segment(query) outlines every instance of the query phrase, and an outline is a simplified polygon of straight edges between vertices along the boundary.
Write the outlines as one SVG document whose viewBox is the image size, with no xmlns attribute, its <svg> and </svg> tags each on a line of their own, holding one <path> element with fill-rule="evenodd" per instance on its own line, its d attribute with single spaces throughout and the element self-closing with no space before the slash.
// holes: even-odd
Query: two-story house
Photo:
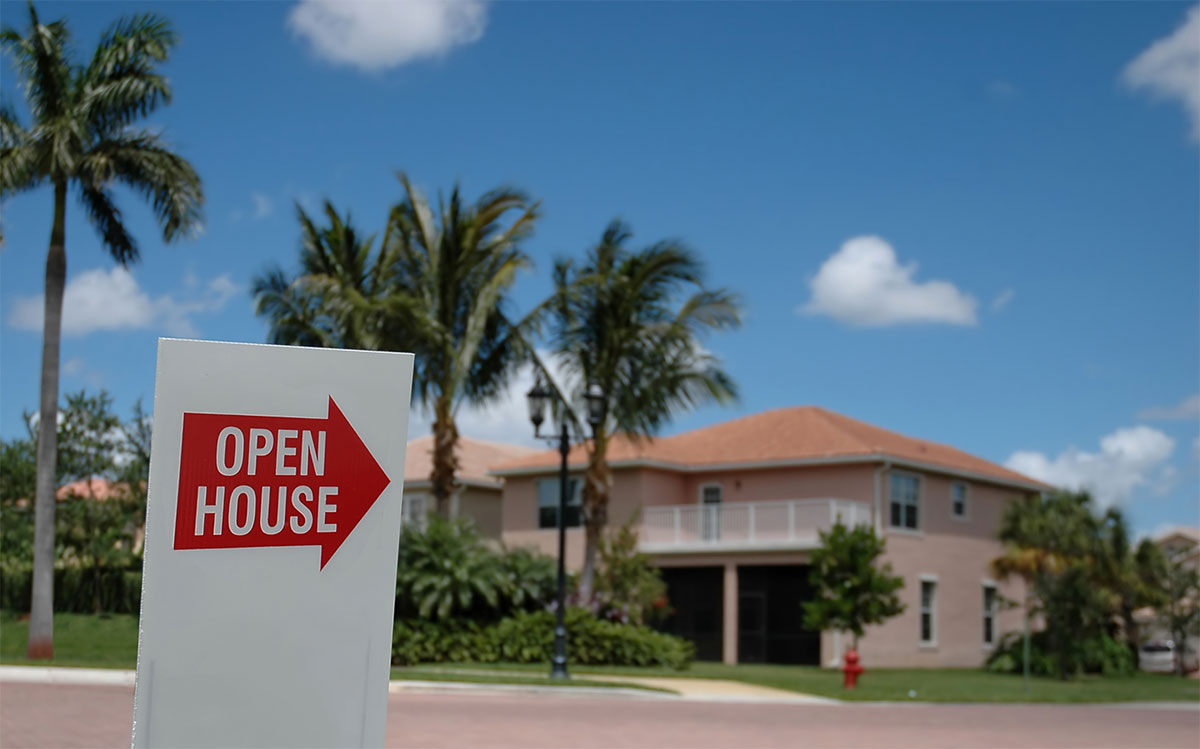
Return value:
<svg viewBox="0 0 1200 749">
<path fill-rule="evenodd" d="M 1003 551 L 996 537 L 1001 514 L 1009 499 L 1050 489 L 1044 484 L 949 446 L 905 436 L 816 407 L 777 409 L 669 437 L 635 443 L 617 438 L 609 448 L 613 477 L 608 517 L 615 525 L 637 515 L 641 547 L 663 571 L 674 613 L 663 627 L 695 642 L 699 659 L 744 662 L 835 664 L 848 643 L 842 632 L 812 632 L 803 627 L 800 602 L 811 595 L 808 580 L 809 552 L 819 543 L 818 534 L 840 518 L 846 524 L 867 524 L 887 540 L 886 560 L 904 579 L 904 613 L 869 631 L 859 646 L 864 663 L 877 666 L 978 666 L 1004 631 L 1021 627 L 1020 608 L 1002 606 L 1003 600 L 1022 601 L 1020 581 L 993 581 L 988 565 Z M 501 537 L 510 546 L 532 545 L 550 554 L 556 553 L 559 454 L 546 451 L 493 466 L 491 475 L 502 478 Z M 584 450 L 576 445 L 569 457 L 572 493 L 567 512 L 567 564 L 576 570 L 582 565 L 583 541 L 580 506 Z"/>
</svg>

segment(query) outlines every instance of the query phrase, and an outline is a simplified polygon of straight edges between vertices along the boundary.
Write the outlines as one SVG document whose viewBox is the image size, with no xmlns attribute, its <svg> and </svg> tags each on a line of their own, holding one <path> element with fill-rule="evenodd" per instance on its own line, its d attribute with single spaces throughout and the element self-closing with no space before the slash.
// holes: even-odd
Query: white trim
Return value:
<svg viewBox="0 0 1200 749">
<path fill-rule="evenodd" d="M 873 528 L 877 536 L 883 538 L 885 527 L 883 516 L 882 487 L 882 478 L 891 468 L 891 462 L 884 462 L 875 470 L 873 475 L 874 483 Z"/>
<path fill-rule="evenodd" d="M 971 501 L 971 494 L 969 482 L 956 480 L 950 483 L 950 515 L 952 519 L 961 522 L 968 522 L 971 516 L 970 507 Z M 963 487 L 963 514 L 959 515 L 954 512 L 954 502 L 955 498 L 954 493 L 957 486 Z"/>
<path fill-rule="evenodd" d="M 923 535 L 923 523 L 925 511 L 925 482 L 922 474 L 909 471 L 892 469 L 887 472 L 888 482 L 887 500 L 888 504 L 888 512 L 887 527 L 889 531 L 897 530 L 903 532 Z M 903 525 L 897 526 L 892 524 L 892 515 L 890 511 L 892 500 L 890 488 L 892 477 L 911 478 L 916 479 L 916 504 L 917 524 L 914 529 Z M 905 519 L 902 514 L 901 520 Z"/>
<path fill-rule="evenodd" d="M 885 453 L 873 453 L 860 455 L 704 464 L 688 464 L 645 458 L 635 458 L 610 461 L 609 466 L 613 469 L 640 468 L 654 468 L 685 473 L 756 470 L 827 465 L 876 463 L 888 462 L 915 470 L 969 479 L 981 483 L 1007 487 L 1015 487 L 1027 491 L 1048 492 L 1053 489 L 1031 481 L 1023 481 L 921 461 L 917 461 Z M 558 469 L 554 464 L 506 469 L 489 469 L 489 475 L 500 477 L 534 475 L 552 473 Z M 569 465 L 569 470 L 584 470 L 587 464 L 581 463 Z"/>
<path fill-rule="evenodd" d="M 1000 594 L 997 584 L 993 581 L 985 578 L 981 581 L 981 585 L 980 589 L 981 593 L 981 645 L 984 650 L 993 650 L 995 647 L 999 638 L 997 630 L 998 624 L 998 611 L 997 600 Z M 989 612 L 982 607 L 982 595 L 989 587 L 993 592 L 992 609 L 990 613 L 992 625 L 991 630 L 992 639 L 990 643 L 982 638 L 982 625 L 987 619 Z"/>
<path fill-rule="evenodd" d="M 918 589 L 918 644 L 921 649 L 936 649 L 938 645 L 938 610 L 939 586 L 937 576 L 932 574 L 920 574 L 919 579 L 920 583 Z M 921 618 L 925 615 L 923 593 L 924 583 L 930 583 L 933 587 L 933 592 L 931 604 L 929 608 L 931 639 L 925 640 L 922 636 Z"/>
</svg>

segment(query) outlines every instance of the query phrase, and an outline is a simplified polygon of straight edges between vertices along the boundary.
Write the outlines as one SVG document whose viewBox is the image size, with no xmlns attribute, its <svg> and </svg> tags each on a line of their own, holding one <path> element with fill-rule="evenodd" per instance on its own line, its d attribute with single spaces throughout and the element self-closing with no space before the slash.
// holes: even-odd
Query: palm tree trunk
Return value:
<svg viewBox="0 0 1200 749">
<path fill-rule="evenodd" d="M 602 435 L 594 441 L 585 478 L 585 484 L 582 498 L 585 512 L 585 538 L 584 565 L 580 576 L 578 588 L 581 601 L 589 601 L 593 592 L 598 548 L 608 517 L 608 502 L 611 485 L 611 475 L 606 459 L 607 437 Z"/>
<path fill-rule="evenodd" d="M 49 659 L 53 657 L 53 629 L 55 510 L 57 426 L 61 324 L 66 271 L 65 228 L 66 182 L 60 181 L 55 184 L 54 218 L 46 262 L 42 362 L 35 504 L 35 524 L 32 592 L 27 659 Z"/>
<path fill-rule="evenodd" d="M 1132 607 L 1127 605 L 1122 605 L 1122 615 L 1125 633 L 1126 643 L 1132 654 L 1133 669 L 1137 673 L 1140 669 L 1140 628 L 1134 617 Z"/>
<path fill-rule="evenodd" d="M 432 459 L 431 484 L 435 499 L 437 514 L 444 518 L 448 518 L 450 513 L 450 499 L 454 490 L 458 466 L 457 453 L 458 432 L 451 411 L 449 398 L 443 397 L 435 402 L 435 419 L 432 427 L 434 442 Z"/>
</svg>

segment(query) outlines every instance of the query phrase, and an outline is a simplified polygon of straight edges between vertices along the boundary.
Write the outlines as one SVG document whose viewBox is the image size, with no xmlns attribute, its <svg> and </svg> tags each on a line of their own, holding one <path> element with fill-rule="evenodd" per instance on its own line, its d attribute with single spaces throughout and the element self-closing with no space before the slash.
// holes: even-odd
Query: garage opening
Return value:
<svg viewBox="0 0 1200 749">
<path fill-rule="evenodd" d="M 722 567 L 695 567 L 691 568 L 665 568 L 660 571 L 666 584 L 669 604 L 673 611 L 666 619 L 658 624 L 659 629 L 691 641 L 695 645 L 697 661 L 721 661 L 722 655 L 723 619 L 722 610 L 724 580 Z"/>
<path fill-rule="evenodd" d="M 738 566 L 738 659 L 740 663 L 763 663 L 820 665 L 820 632 L 804 628 L 801 604 L 813 595 L 808 581 L 809 569 L 808 565 L 778 565 L 774 566 Z"/>
</svg>

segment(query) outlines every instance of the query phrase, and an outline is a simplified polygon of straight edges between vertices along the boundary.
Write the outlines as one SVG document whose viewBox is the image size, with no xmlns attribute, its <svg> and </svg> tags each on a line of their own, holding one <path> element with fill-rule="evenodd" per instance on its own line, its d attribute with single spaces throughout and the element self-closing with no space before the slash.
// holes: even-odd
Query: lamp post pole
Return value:
<svg viewBox="0 0 1200 749">
<path fill-rule="evenodd" d="M 554 631 L 554 651 L 550 675 L 552 679 L 569 679 L 567 667 L 565 612 L 566 605 L 565 538 L 569 488 L 568 459 L 570 447 L 570 436 L 568 414 L 573 415 L 569 404 L 562 400 L 560 395 L 561 412 L 560 417 L 559 450 L 561 458 L 559 480 L 560 487 L 557 517 L 558 549 L 556 624 Z M 599 385 L 594 383 L 589 385 L 584 394 L 588 408 L 587 421 L 591 425 L 594 439 L 604 423 L 607 411 L 607 396 Z M 545 407 L 551 395 L 538 378 L 527 395 L 530 419 L 535 428 L 535 437 L 541 438 L 540 427 L 544 420 Z M 546 439 L 554 439 L 549 434 Z"/>
<path fill-rule="evenodd" d="M 565 562 L 565 543 L 566 523 L 565 518 L 569 486 L 568 473 L 569 433 L 565 418 L 560 427 L 559 451 L 561 456 L 560 473 L 560 492 L 557 522 L 558 528 L 558 554 L 556 622 L 554 633 L 554 652 L 550 675 L 552 679 L 569 679 L 567 668 L 565 614 L 565 589 L 566 585 Z"/>
</svg>

